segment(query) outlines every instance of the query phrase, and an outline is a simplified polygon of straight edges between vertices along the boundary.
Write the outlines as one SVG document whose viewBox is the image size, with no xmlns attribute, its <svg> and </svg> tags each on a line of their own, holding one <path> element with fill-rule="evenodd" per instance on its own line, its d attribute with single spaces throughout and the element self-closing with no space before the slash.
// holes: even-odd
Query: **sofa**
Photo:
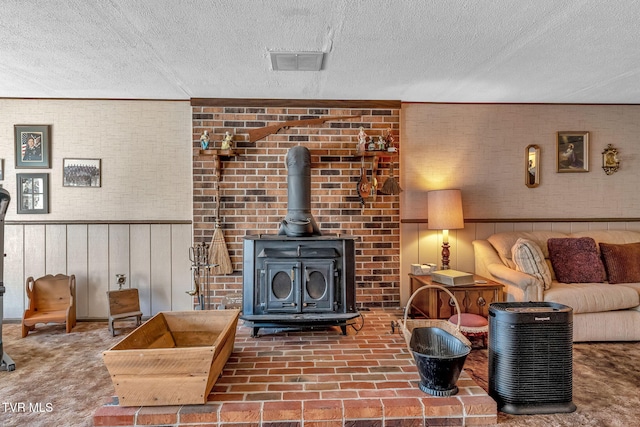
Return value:
<svg viewBox="0 0 640 427">
<path fill-rule="evenodd" d="M 623 230 L 592 230 L 571 233 L 548 231 L 515 231 L 495 233 L 486 239 L 473 241 L 476 274 L 503 284 L 506 302 L 539 301 L 558 303 L 573 307 L 573 342 L 604 341 L 640 341 L 640 232 Z"/>
</svg>

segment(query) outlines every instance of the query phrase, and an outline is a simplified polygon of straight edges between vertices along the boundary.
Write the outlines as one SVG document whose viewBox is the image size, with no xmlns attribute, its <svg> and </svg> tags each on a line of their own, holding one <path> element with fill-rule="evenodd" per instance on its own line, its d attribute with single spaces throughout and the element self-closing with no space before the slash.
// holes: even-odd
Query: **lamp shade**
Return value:
<svg viewBox="0 0 640 427">
<path fill-rule="evenodd" d="M 460 189 L 452 189 L 448 190 L 429 191 L 427 195 L 428 229 L 441 230 L 461 229 L 464 228 L 464 224 L 461 193 Z"/>
</svg>

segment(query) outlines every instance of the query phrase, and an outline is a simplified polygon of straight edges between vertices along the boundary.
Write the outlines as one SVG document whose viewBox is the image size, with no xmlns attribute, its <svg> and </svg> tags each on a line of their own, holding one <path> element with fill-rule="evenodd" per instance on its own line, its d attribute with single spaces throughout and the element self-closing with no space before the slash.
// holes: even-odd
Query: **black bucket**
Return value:
<svg viewBox="0 0 640 427">
<path fill-rule="evenodd" d="M 451 334 L 442 329 L 435 327 L 419 327 L 412 330 L 410 346 L 421 379 L 419 387 L 424 392 L 436 396 L 448 396 L 455 395 L 458 391 L 456 384 L 467 356 L 470 352 L 471 348 Z"/>
</svg>

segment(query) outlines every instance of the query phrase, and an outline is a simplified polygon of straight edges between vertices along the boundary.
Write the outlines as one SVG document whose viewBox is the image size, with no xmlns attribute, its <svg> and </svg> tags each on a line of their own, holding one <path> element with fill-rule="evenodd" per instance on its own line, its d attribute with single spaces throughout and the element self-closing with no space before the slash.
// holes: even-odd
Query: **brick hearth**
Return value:
<svg viewBox="0 0 640 427">
<path fill-rule="evenodd" d="M 401 310 L 377 309 L 363 313 L 364 325 L 358 333 L 350 327 L 347 336 L 341 335 L 339 329 L 292 332 L 261 330 L 261 336 L 251 339 L 249 327 L 239 325 L 233 353 L 209 396 L 207 404 L 197 405 L 150 407 L 117 407 L 117 398 L 96 410 L 93 420 L 96 426 L 187 425 L 230 427 L 340 427 L 345 425 L 368 427 L 425 426 L 475 426 L 496 424 L 497 420 L 497 405 L 464 371 L 458 381 L 459 393 L 451 397 L 433 397 L 418 390 L 419 375 L 398 329 L 392 334 L 391 323 L 402 316 Z"/>
</svg>

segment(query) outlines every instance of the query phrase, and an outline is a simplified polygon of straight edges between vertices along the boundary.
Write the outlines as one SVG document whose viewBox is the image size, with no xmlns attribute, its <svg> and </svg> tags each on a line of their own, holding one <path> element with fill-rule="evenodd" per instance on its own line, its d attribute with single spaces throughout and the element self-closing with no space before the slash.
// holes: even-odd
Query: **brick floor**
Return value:
<svg viewBox="0 0 640 427">
<path fill-rule="evenodd" d="M 371 427 L 491 425 L 497 423 L 497 405 L 464 371 L 458 380 L 459 393 L 449 397 L 435 397 L 424 393 L 418 388 L 419 375 L 402 336 L 397 329 L 392 333 L 391 323 L 402 316 L 401 310 L 381 310 L 363 311 L 364 324 L 359 332 L 349 326 L 346 336 L 337 328 L 291 332 L 261 329 L 259 338 L 250 337 L 251 328 L 239 324 L 233 353 L 204 405 L 148 407 L 117 407 L 117 398 L 96 410 L 93 421 L 96 426 L 135 426 L 148 425 L 232 427 L 272 427 L 295 426 L 303 427 L 364 426 Z"/>
</svg>

